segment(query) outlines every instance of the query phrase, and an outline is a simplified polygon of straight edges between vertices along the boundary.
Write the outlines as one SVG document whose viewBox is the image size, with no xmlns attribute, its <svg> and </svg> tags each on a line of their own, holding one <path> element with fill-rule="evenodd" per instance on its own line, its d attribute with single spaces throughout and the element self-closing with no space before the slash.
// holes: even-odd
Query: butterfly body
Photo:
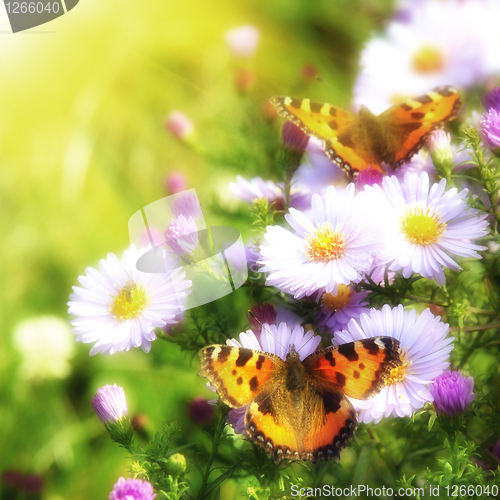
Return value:
<svg viewBox="0 0 500 500">
<path fill-rule="evenodd" d="M 383 384 L 391 369 L 401 364 L 398 353 L 399 341 L 389 337 L 377 337 L 339 346 L 334 346 L 315 352 L 302 361 L 292 345 L 285 361 L 276 355 L 244 348 L 219 345 L 208 346 L 201 351 L 201 375 L 207 378 L 216 388 L 223 402 L 234 408 L 248 405 L 245 414 L 245 429 L 252 440 L 269 451 L 275 460 L 288 459 L 320 460 L 338 458 L 340 451 L 352 436 L 357 426 L 356 413 L 346 395 L 364 400 L 377 393 Z"/>
<path fill-rule="evenodd" d="M 394 169 L 407 162 L 416 154 L 432 131 L 456 117 L 461 105 L 457 91 L 451 87 L 440 87 L 424 95 L 407 100 L 390 108 L 379 115 L 373 114 L 368 108 L 361 106 L 358 114 L 338 108 L 326 103 L 312 102 L 308 99 L 293 99 L 289 97 L 275 97 L 270 100 L 280 115 L 290 120 L 306 133 L 323 141 L 326 154 L 353 179 L 360 171 L 370 167 L 383 173 L 388 165 Z"/>
</svg>

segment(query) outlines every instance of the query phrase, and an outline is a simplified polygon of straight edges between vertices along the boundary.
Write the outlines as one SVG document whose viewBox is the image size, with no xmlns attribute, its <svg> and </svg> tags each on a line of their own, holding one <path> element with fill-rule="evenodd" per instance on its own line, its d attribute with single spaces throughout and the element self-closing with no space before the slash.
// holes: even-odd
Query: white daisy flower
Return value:
<svg viewBox="0 0 500 500">
<path fill-rule="evenodd" d="M 384 36 L 373 38 L 362 52 L 360 64 L 362 68 L 354 88 L 354 100 L 357 105 L 365 104 L 372 112 L 377 114 L 405 98 L 423 94 L 438 86 L 445 85 L 452 85 L 460 87 L 469 87 L 481 82 L 488 76 L 499 73 L 498 55 L 500 48 L 500 37 L 496 28 L 488 29 L 488 25 L 497 20 L 500 9 L 485 2 L 477 1 L 463 2 L 426 0 L 419 2 L 415 2 L 405 10 L 406 15 L 395 19 L 388 25 Z"/>
<path fill-rule="evenodd" d="M 389 263 L 389 270 L 396 271 L 402 269 L 403 277 L 408 278 L 414 272 L 430 279 L 434 279 L 442 287 L 445 283 L 444 267 L 458 271 L 462 269 L 448 254 L 453 254 L 465 257 L 482 258 L 477 252 L 487 248 L 470 243 L 470 239 L 479 238 L 487 234 L 487 215 L 469 207 L 465 200 L 469 190 L 465 189 L 458 193 L 456 187 L 445 192 L 446 182 L 445 178 L 429 187 L 429 176 L 424 172 L 419 175 L 406 173 L 403 184 L 395 177 L 385 177 L 382 185 L 371 188 L 371 195 L 375 194 L 372 204 L 380 209 L 386 233 L 384 240 L 386 244 L 385 250 L 379 254 L 380 263 Z"/>
<path fill-rule="evenodd" d="M 86 271 L 86 276 L 81 276 L 77 279 L 83 287 L 74 287 L 68 303 L 70 314 L 77 316 L 71 323 L 77 341 L 85 343 L 95 343 L 91 350 L 90 356 L 100 352 L 104 354 L 112 354 L 135 347 L 141 347 L 146 352 L 150 351 L 152 341 L 157 338 L 153 328 L 161 328 L 176 321 L 176 316 L 184 310 L 183 299 L 188 295 L 191 282 L 184 279 L 184 274 L 181 269 L 170 265 L 167 269 L 174 269 L 167 274 L 143 273 L 137 270 L 136 263 L 140 256 L 147 252 L 148 248 L 138 250 L 132 245 L 124 251 L 121 263 L 112 252 L 99 262 L 100 272 L 90 267 Z"/>
<path fill-rule="evenodd" d="M 379 394 L 365 401 L 349 398 L 359 413 L 358 421 L 366 423 L 373 422 L 378 423 L 382 418 L 392 415 L 400 417 L 409 416 L 427 402 L 432 402 L 434 398 L 426 386 L 435 378 L 444 372 L 449 365 L 448 358 L 453 346 L 453 337 L 447 337 L 449 325 L 442 322 L 426 308 L 417 319 L 415 310 L 405 312 L 402 305 L 393 309 L 388 305 L 384 305 L 381 311 L 372 309 L 367 314 L 363 313 L 358 320 L 351 320 L 346 330 L 336 332 L 332 344 L 337 345 L 376 336 L 390 336 L 400 341 L 400 355 L 403 363 L 401 367 L 394 368 Z"/>
<path fill-rule="evenodd" d="M 240 333 L 239 340 L 233 339 L 227 340 L 228 345 L 236 347 L 243 347 L 274 354 L 278 356 L 285 361 L 290 348 L 292 344 L 299 355 L 301 361 L 317 350 L 318 346 L 321 341 L 321 337 L 314 335 L 313 331 L 304 332 L 304 328 L 298 325 L 292 328 L 282 321 L 278 326 L 276 325 L 263 324 L 261 334 L 257 337 L 252 330 Z M 247 404 L 241 407 L 231 410 L 228 415 L 227 420 L 233 427 L 236 433 L 245 433 L 245 427 L 244 420 Z"/>
<path fill-rule="evenodd" d="M 312 199 L 312 222 L 300 211 L 293 209 L 285 216 L 294 232 L 279 226 L 268 226 L 265 238 L 267 245 L 261 245 L 261 272 L 269 272 L 266 283 L 292 295 L 298 299 L 318 291 L 336 294 L 338 284 L 358 283 L 363 277 L 363 273 L 370 269 L 374 254 L 378 249 L 377 236 L 379 229 L 372 219 L 364 203 L 364 193 L 355 194 L 355 185 L 351 183 L 344 189 L 337 190 L 332 185 L 327 190 L 324 203 L 319 195 L 315 194 Z"/>
</svg>

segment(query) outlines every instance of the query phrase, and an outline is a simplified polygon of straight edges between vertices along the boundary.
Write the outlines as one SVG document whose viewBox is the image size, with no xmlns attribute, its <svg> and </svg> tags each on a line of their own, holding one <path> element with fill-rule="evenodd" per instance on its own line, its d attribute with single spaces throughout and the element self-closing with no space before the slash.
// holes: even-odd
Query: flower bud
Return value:
<svg viewBox="0 0 500 500">
<path fill-rule="evenodd" d="M 129 418 L 125 395 L 123 388 L 114 384 L 113 386 L 107 385 L 97 390 L 97 393 L 92 400 L 92 407 L 110 435 L 113 440 L 127 448 L 131 445 L 133 437 L 133 429 Z"/>
<path fill-rule="evenodd" d="M 186 469 L 186 460 L 183 454 L 176 453 L 176 454 L 170 456 L 167 461 L 167 465 L 168 471 L 174 478 L 180 476 Z"/>
<path fill-rule="evenodd" d="M 462 376 L 460 371 L 453 372 L 448 370 L 433 380 L 429 388 L 434 400 L 433 404 L 437 414 L 446 415 L 450 417 L 463 413 L 470 403 L 477 397 L 472 393 L 474 384 L 473 376 L 469 377 Z"/>
</svg>

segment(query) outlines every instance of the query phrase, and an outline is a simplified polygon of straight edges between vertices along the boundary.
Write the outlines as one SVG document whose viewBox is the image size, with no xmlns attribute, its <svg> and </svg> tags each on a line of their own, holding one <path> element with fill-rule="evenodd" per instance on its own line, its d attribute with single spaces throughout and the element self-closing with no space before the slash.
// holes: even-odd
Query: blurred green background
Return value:
<svg viewBox="0 0 500 500">
<path fill-rule="evenodd" d="M 50 353 L 33 343 L 31 357 L 13 339 L 18 324 L 24 320 L 52 314 L 68 323 L 67 304 L 69 293 L 87 266 L 95 266 L 109 251 L 120 255 L 128 245 L 128 218 L 142 207 L 169 194 L 164 185 L 168 172 L 184 172 L 189 187 L 196 187 L 208 224 L 229 223 L 248 235 L 248 215 L 227 189 L 235 175 L 271 177 L 263 141 L 279 142 L 279 124 L 267 125 L 262 113 L 267 99 L 275 94 L 288 94 L 347 105 L 362 43 L 391 15 L 391 0 L 334 0 L 176 1 L 82 0 L 72 11 L 50 23 L 12 35 L 4 13 L 0 36 L 0 232 L 1 333 L 0 340 L 0 473 L 10 469 L 44 476 L 43 499 L 105 499 L 119 476 L 127 476 L 127 453 L 111 442 L 89 405 L 97 387 L 115 383 L 124 386 L 131 414 L 147 414 L 151 430 L 160 430 L 165 420 L 180 420 L 188 439 L 197 440 L 202 432 L 188 419 L 186 404 L 197 395 L 207 396 L 205 381 L 197 377 L 198 361 L 175 346 L 157 341 L 149 355 L 137 350 L 105 357 L 88 357 L 89 345 L 75 344 L 68 373 L 52 378 L 43 371 L 43 362 L 51 364 Z M 226 30 L 249 23 L 261 30 L 259 48 L 251 58 L 236 59 L 231 55 L 224 38 Z M 195 145 L 188 146 L 165 131 L 165 116 L 175 109 L 183 111 L 195 124 Z M 215 311 L 225 309 L 235 333 L 245 325 L 245 291 L 238 291 L 226 306 L 215 304 Z M 241 69 L 251 70 L 257 79 L 254 86 L 243 93 L 234 86 L 234 74 Z M 307 64 L 314 67 L 319 79 L 306 79 L 302 71 Z"/>
</svg>

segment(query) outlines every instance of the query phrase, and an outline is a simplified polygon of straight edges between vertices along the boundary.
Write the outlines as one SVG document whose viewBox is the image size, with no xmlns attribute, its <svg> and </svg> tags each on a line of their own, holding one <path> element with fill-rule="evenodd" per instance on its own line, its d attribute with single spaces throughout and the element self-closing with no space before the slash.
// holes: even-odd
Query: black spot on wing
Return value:
<svg viewBox="0 0 500 500">
<path fill-rule="evenodd" d="M 337 109 L 333 107 L 332 108 L 331 106 L 329 111 L 330 115 L 335 117 L 337 113 Z"/>
<path fill-rule="evenodd" d="M 332 367 L 334 367 L 336 363 L 332 351 L 330 351 L 325 354 L 325 359 L 329 362 Z"/>
<path fill-rule="evenodd" d="M 211 357 L 214 350 L 215 350 L 216 346 L 210 346 L 205 349 L 205 353 L 207 357 Z"/>
<path fill-rule="evenodd" d="M 420 120 L 425 117 L 425 114 L 421 112 L 414 112 L 412 113 L 411 114 L 412 118 L 417 119 L 415 120 Z"/>
<path fill-rule="evenodd" d="M 334 120 L 332 120 L 328 122 L 328 126 L 333 130 L 337 130 L 338 126 L 337 122 Z"/>
<path fill-rule="evenodd" d="M 323 105 L 321 103 L 315 102 L 311 102 L 310 105 L 311 112 L 315 113 L 319 113 Z"/>
<path fill-rule="evenodd" d="M 359 359 L 359 355 L 357 353 L 355 349 L 355 346 L 353 342 L 345 344 L 342 344 L 338 346 L 338 352 L 346 358 L 347 360 L 352 361 L 356 361 Z"/>
<path fill-rule="evenodd" d="M 409 105 L 405 103 L 403 103 L 399 106 L 402 108 L 406 111 L 411 111 L 413 108 Z"/>
<path fill-rule="evenodd" d="M 453 88 L 449 87 L 437 87 L 439 88 L 435 88 L 434 91 L 441 95 L 445 97 L 451 96 L 451 95 L 455 94 L 455 92 Z"/>
<path fill-rule="evenodd" d="M 375 343 L 375 339 L 371 338 L 367 339 L 363 339 L 361 340 L 363 347 L 367 350 L 370 355 L 377 355 L 380 349 L 380 347 Z"/>
<path fill-rule="evenodd" d="M 354 143 L 352 139 L 352 135 L 350 131 L 339 134 L 337 137 L 337 141 L 342 145 L 351 149 L 354 149 Z"/>
<path fill-rule="evenodd" d="M 303 99 L 292 99 L 292 100 L 289 105 L 294 108 L 296 109 L 300 109 L 302 104 Z"/>
<path fill-rule="evenodd" d="M 240 367 L 245 366 L 248 361 L 252 358 L 253 354 L 251 350 L 249 349 L 240 349 L 239 355 L 236 361 L 236 366 Z"/>
<path fill-rule="evenodd" d="M 330 391 L 326 394 L 322 392 L 322 399 L 324 403 L 324 408 L 326 413 L 336 413 L 340 409 L 343 396 L 337 392 L 332 392 Z"/>
<path fill-rule="evenodd" d="M 259 355 L 258 360 L 256 364 L 257 371 L 261 369 L 264 362 L 266 358 L 262 355 Z"/>
<path fill-rule="evenodd" d="M 362 363 L 361 362 L 358 366 L 360 370 L 364 370 L 365 369 L 365 365 Z"/>
<path fill-rule="evenodd" d="M 433 100 L 430 96 L 426 95 L 423 95 L 412 99 L 423 104 L 428 104 L 433 102 Z"/>
<path fill-rule="evenodd" d="M 249 384 L 250 390 L 253 392 L 257 389 L 259 384 L 256 376 L 255 376 L 250 379 Z"/>
<path fill-rule="evenodd" d="M 354 370 L 353 375 L 353 376 L 355 379 L 359 379 L 360 377 L 360 372 L 356 370 Z"/>
<path fill-rule="evenodd" d="M 337 384 L 341 387 L 344 387 L 346 384 L 346 376 L 343 374 L 339 372 L 336 372 L 336 380 Z"/>
<path fill-rule="evenodd" d="M 218 354 L 217 359 L 218 363 L 225 363 L 229 357 L 231 352 L 231 347 L 229 346 L 223 346 L 219 349 L 221 349 Z"/>
<path fill-rule="evenodd" d="M 419 129 L 421 126 L 421 124 L 417 122 L 405 122 L 407 123 L 403 123 L 399 124 L 399 127 L 408 133 L 412 132 L 415 130 Z"/>
<path fill-rule="evenodd" d="M 241 376 L 239 377 L 238 377 L 236 381 L 238 385 L 241 385 L 243 382 L 243 380 Z"/>
<path fill-rule="evenodd" d="M 232 375 L 235 376 L 237 373 L 237 371 L 233 369 L 232 371 Z"/>
</svg>

